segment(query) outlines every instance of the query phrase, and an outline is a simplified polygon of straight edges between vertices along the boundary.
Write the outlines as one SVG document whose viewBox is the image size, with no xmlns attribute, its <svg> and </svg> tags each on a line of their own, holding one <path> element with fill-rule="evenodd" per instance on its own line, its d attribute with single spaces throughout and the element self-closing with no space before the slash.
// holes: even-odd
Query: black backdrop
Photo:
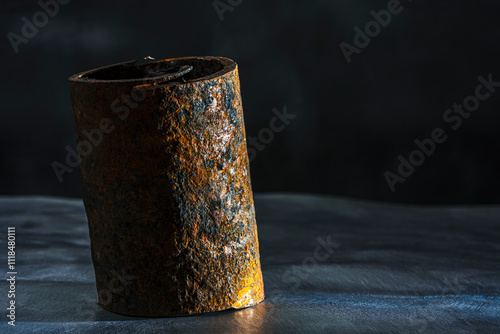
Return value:
<svg viewBox="0 0 500 334">
<path fill-rule="evenodd" d="M 447 1 L 401 0 L 399 7 L 395 1 L 352 0 L 294 1 L 232 0 L 210 1 L 61 1 L 57 13 L 43 22 L 42 6 L 35 0 L 2 0 L 0 25 L 4 34 L 0 67 L 2 72 L 0 140 L 0 194 L 38 194 L 80 196 L 79 171 L 64 175 L 63 182 L 59 182 L 51 166 L 53 161 L 65 162 L 66 144 L 75 147 L 74 133 L 67 78 L 76 72 L 150 55 L 158 59 L 194 55 L 226 56 L 235 60 L 239 66 L 247 135 L 269 141 L 250 163 L 254 192 L 297 191 L 343 195 L 387 201 L 426 203 L 491 203 L 500 201 L 498 170 L 500 165 L 498 125 L 500 92 L 489 92 L 484 86 L 480 93 L 490 95 L 474 107 L 478 76 L 500 82 L 500 4 L 496 1 Z M 399 155 L 407 159 L 417 147 L 414 141 L 431 137 L 435 128 L 441 128 L 447 137 L 421 165 L 407 172 L 404 183 L 398 182 L 392 192 L 383 173 L 398 173 Z M 443 114 L 456 103 L 461 104 L 466 98 L 475 111 L 454 130 L 458 123 L 443 120 Z M 272 140 L 265 136 L 275 109 L 296 115 L 282 131 L 274 132 Z M 34 16 L 40 26 L 36 34 L 15 47 L 26 21 L 33 23 Z M 357 47 L 348 64 L 340 45 L 354 51 L 357 27 L 364 31 L 368 22 L 369 36 L 358 36 Z M 376 11 L 393 10 L 389 24 L 370 24 Z M 415 152 L 412 157 L 417 164 L 422 156 Z"/>
</svg>

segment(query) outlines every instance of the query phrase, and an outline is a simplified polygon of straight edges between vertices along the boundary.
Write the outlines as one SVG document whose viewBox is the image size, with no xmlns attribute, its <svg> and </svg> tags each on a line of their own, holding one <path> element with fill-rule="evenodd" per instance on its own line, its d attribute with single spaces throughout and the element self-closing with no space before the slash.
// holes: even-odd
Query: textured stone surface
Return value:
<svg viewBox="0 0 500 334">
<path fill-rule="evenodd" d="M 440 207 L 403 206 L 331 197 L 295 195 L 256 195 L 255 199 L 266 299 L 254 307 L 241 310 L 211 313 L 193 317 L 157 318 L 129 317 L 109 312 L 98 306 L 94 275 L 90 254 L 88 228 L 82 201 L 47 198 L 0 198 L 0 230 L 4 236 L 8 226 L 16 226 L 17 235 L 18 303 L 18 321 L 15 329 L 0 321 L 0 333 L 153 333 L 157 332 L 180 333 L 475 333 L 497 333 L 500 326 L 500 239 L 498 226 L 500 206 Z M 305 259 L 313 258 L 320 241 L 327 241 L 329 235 L 336 246 L 329 257 L 321 250 L 317 267 Z M 0 293 L 0 305 L 7 305 L 7 293 Z"/>
<path fill-rule="evenodd" d="M 87 155 L 82 148 L 82 181 L 100 304 L 108 310 L 129 315 L 158 316 L 191 314 L 251 306 L 260 302 L 264 297 L 256 227 L 237 66 L 233 61 L 223 58 L 205 57 L 155 61 L 147 60 L 124 64 L 80 74 L 69 79 L 78 143 L 91 142 L 87 134 L 100 127 L 103 119 L 114 120 L 113 127 Z M 124 273 L 131 279 L 120 285 L 115 273 Z"/>
</svg>

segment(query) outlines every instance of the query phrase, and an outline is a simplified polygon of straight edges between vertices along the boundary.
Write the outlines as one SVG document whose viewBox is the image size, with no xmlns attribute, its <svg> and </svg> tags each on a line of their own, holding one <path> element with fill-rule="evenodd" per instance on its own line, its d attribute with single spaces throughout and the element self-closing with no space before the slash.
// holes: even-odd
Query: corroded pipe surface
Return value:
<svg viewBox="0 0 500 334">
<path fill-rule="evenodd" d="M 100 305 L 110 311 L 135 316 L 168 316 L 200 313 L 257 305 L 264 297 L 259 252 L 237 66 L 232 60 L 218 57 L 189 57 L 157 61 L 149 58 L 114 65 L 74 75 L 69 80 L 82 177 L 84 200 L 89 226 L 93 260 Z"/>
</svg>

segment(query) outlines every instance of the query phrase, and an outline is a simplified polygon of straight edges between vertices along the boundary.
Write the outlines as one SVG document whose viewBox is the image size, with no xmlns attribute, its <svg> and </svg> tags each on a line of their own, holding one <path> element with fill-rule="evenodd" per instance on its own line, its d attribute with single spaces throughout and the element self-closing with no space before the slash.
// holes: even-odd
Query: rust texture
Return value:
<svg viewBox="0 0 500 334">
<path fill-rule="evenodd" d="M 84 202 L 88 220 L 99 303 L 107 310 L 127 315 L 146 316 L 170 316 L 201 313 L 257 305 L 264 297 L 258 243 L 237 65 L 232 60 L 218 57 L 189 57 L 157 61 L 149 58 L 114 65 L 74 75 L 69 80 L 81 167 Z"/>
</svg>

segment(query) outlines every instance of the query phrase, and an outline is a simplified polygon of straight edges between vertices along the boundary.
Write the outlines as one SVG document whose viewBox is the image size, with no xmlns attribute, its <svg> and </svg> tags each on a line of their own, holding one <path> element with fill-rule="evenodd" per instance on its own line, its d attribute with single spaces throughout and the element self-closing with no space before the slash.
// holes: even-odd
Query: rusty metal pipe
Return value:
<svg viewBox="0 0 500 334">
<path fill-rule="evenodd" d="M 258 304 L 264 297 L 256 227 L 237 65 L 233 60 L 219 57 L 189 57 L 156 61 L 148 57 L 142 59 L 113 65 L 77 74 L 69 78 L 69 83 L 82 177 L 84 201 L 89 227 L 99 304 L 108 311 L 135 316 L 172 316 L 241 308 Z"/>
</svg>

